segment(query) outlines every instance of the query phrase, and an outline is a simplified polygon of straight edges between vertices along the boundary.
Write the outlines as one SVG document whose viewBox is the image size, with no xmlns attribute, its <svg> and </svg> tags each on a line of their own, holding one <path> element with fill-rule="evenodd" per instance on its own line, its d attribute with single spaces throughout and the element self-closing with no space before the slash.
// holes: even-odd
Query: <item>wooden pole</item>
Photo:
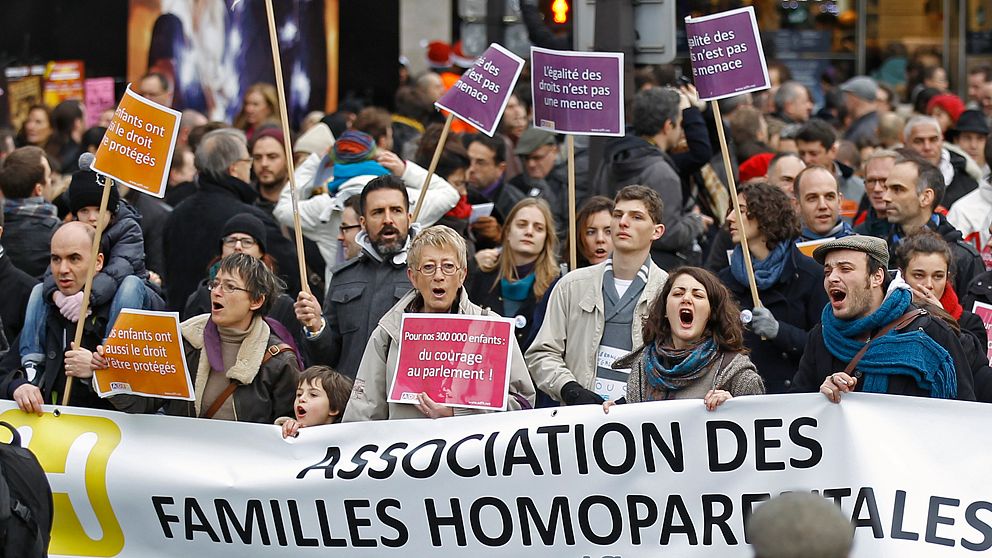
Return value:
<svg viewBox="0 0 992 558">
<path fill-rule="evenodd" d="M 570 134 L 566 136 L 567 153 L 568 185 L 569 237 L 569 270 L 575 270 L 577 265 L 576 214 L 575 171 L 574 136 Z"/>
<path fill-rule="evenodd" d="M 724 131 L 722 118 L 717 100 L 712 100 L 711 104 L 717 129 L 726 172 L 731 192 L 731 202 L 737 220 L 744 260 L 746 270 L 754 308 L 762 307 L 755 280 L 752 262 L 749 249 L 747 236 L 745 230 L 738 200 L 738 194 Z"/>
<path fill-rule="evenodd" d="M 272 0 L 265 1 L 276 86 L 278 95 L 278 102 L 284 140 L 283 144 L 290 185 L 294 223 L 294 230 L 299 274 L 303 291 L 311 295 L 306 269 L 305 256 L 298 204 L 294 160 L 292 155 L 286 96 L 284 87 L 278 38 L 276 30 Z"/>
<path fill-rule="evenodd" d="M 77 350 L 81 347 L 86 317 L 89 307 L 93 281 L 96 271 L 95 267 L 97 258 L 100 252 L 100 243 L 104 228 L 104 222 L 107 209 L 110 191 L 114 183 L 109 177 L 103 177 L 103 189 L 94 240 L 92 246 L 83 293 L 83 299 L 81 303 L 80 312 L 76 327 L 74 338 L 74 345 Z M 68 406 L 71 394 L 73 377 L 67 376 L 62 402 L 63 406 Z"/>
<path fill-rule="evenodd" d="M 453 121 L 454 115 L 450 111 L 447 117 L 429 167 L 428 172 L 420 192 L 418 198 L 413 214 L 411 222 L 416 222 L 418 218 L 427 193 L 430 182 L 434 174 L 442 152 Z"/>
</svg>

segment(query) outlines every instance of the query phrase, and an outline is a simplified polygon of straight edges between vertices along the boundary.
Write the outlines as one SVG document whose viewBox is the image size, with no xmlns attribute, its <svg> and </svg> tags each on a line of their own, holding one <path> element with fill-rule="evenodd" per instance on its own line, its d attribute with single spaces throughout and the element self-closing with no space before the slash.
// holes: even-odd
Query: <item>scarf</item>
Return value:
<svg viewBox="0 0 992 558">
<path fill-rule="evenodd" d="M 954 363 L 949 353 L 921 329 L 901 333 L 891 330 L 882 337 L 872 341 L 858 364 L 858 369 L 864 373 L 864 391 L 872 393 L 887 393 L 889 376 L 901 375 L 911 377 L 920 388 L 929 391 L 931 397 L 949 399 L 957 397 L 957 383 Z M 843 362 L 850 362 L 866 342 L 859 339 L 863 334 L 872 332 L 896 320 L 910 308 L 912 298 L 911 291 L 905 288 L 895 288 L 876 311 L 866 316 L 853 320 L 841 320 L 834 316 L 830 305 L 825 306 L 821 317 L 823 337 L 827 349 L 834 357 Z"/>
<path fill-rule="evenodd" d="M 949 281 L 946 285 L 943 295 L 940 297 L 939 301 L 941 305 L 955 320 L 959 320 L 963 312 L 963 308 L 956 293 L 953 288 L 952 284 Z"/>
<path fill-rule="evenodd" d="M 20 199 L 8 198 L 3 199 L 3 210 L 6 215 L 57 217 L 57 210 L 56 206 L 48 202 L 42 197 L 32 197 Z"/>
<path fill-rule="evenodd" d="M 752 264 L 756 286 L 760 290 L 765 290 L 776 284 L 781 276 L 786 262 L 791 250 L 792 241 L 783 241 L 778 244 L 763 261 L 752 257 Z M 731 258 L 731 272 L 734 278 L 742 285 L 747 286 L 749 282 L 741 246 L 737 245 L 734 249 Z"/>
<path fill-rule="evenodd" d="M 828 238 L 841 238 L 854 234 L 854 229 L 846 222 L 841 220 L 829 231 L 821 236 L 804 226 L 801 233 L 801 240 L 805 241 L 814 240 L 818 240 Z"/>
<path fill-rule="evenodd" d="M 671 349 L 660 346 L 656 343 L 651 343 L 646 346 L 643 357 L 644 372 L 652 391 L 650 395 L 651 400 L 656 399 L 657 392 L 676 391 L 685 387 L 702 377 L 717 355 L 716 345 L 710 336 L 706 340 L 684 349 Z M 672 362 L 671 366 L 665 365 Z"/>
<path fill-rule="evenodd" d="M 445 216 L 460 220 L 467 220 L 470 218 L 472 211 L 472 206 L 468 201 L 466 195 L 461 195 L 455 207 L 446 213 Z"/>
<path fill-rule="evenodd" d="M 333 176 L 326 185 L 326 190 L 328 194 L 333 195 L 342 184 L 355 177 L 368 175 L 375 176 L 383 176 L 391 173 L 378 162 L 371 160 L 354 163 L 337 163 L 333 165 Z"/>
</svg>

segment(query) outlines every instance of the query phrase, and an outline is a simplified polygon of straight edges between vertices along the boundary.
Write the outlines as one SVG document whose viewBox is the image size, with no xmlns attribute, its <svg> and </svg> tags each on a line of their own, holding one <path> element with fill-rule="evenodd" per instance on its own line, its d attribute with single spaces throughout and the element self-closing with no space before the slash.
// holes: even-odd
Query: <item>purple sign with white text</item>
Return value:
<svg viewBox="0 0 992 558">
<path fill-rule="evenodd" d="M 766 64 L 759 38 L 753 7 L 747 7 L 698 18 L 686 17 L 685 26 L 692 67 L 693 81 L 701 100 L 714 100 L 769 88 L 769 81 Z"/>
<path fill-rule="evenodd" d="M 453 113 L 479 130 L 492 137 L 505 109 L 507 102 L 524 64 L 524 60 L 494 42 L 442 97 L 434 103 L 438 107 Z"/>
<path fill-rule="evenodd" d="M 558 133 L 584 135 L 622 136 L 624 132 L 623 89 L 623 53 L 608 53 L 557 51 L 531 47 L 531 62 L 534 126 Z"/>
</svg>

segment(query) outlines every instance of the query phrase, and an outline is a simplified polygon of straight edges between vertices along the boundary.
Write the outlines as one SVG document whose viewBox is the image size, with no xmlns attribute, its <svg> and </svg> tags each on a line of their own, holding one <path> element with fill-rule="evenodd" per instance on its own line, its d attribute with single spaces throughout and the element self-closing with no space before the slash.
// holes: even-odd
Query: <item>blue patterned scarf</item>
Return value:
<svg viewBox="0 0 992 558">
<path fill-rule="evenodd" d="M 764 260 L 755 259 L 752 251 L 752 264 L 755 280 L 758 290 L 764 290 L 773 286 L 780 278 L 787 258 L 791 252 L 792 241 L 782 241 L 774 248 Z M 749 282 L 741 246 L 737 245 L 734 249 L 731 258 L 731 271 L 734 278 L 742 285 L 747 286 Z"/>
<path fill-rule="evenodd" d="M 653 390 L 662 391 L 677 391 L 689 385 L 703 375 L 708 367 L 714 360 L 717 355 L 716 345 L 711 337 L 707 336 L 705 341 L 684 349 L 670 349 L 663 347 L 658 347 L 656 343 L 649 343 L 645 348 L 643 358 L 645 376 Z M 666 367 L 666 362 L 675 364 Z"/>
<path fill-rule="evenodd" d="M 957 395 L 957 378 L 953 360 L 948 352 L 921 329 L 901 333 L 891 330 L 882 337 L 872 341 L 856 367 L 864 373 L 864 384 L 863 391 L 873 393 L 887 393 L 890 376 L 902 375 L 911 377 L 920 388 L 928 391 L 933 398 L 954 399 Z M 908 289 L 897 288 L 887 297 L 876 311 L 866 316 L 853 320 L 842 320 L 835 317 L 830 305 L 825 306 L 821 317 L 824 342 L 829 352 L 840 361 L 848 363 L 865 344 L 859 337 L 876 330 L 896 320 L 909 310 L 912 296 Z"/>
</svg>

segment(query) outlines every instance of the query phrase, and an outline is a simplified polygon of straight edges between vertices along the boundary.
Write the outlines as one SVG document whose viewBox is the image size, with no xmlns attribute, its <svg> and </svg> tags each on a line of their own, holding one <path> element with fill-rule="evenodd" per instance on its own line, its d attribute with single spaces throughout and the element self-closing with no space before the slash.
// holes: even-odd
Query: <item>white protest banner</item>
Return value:
<svg viewBox="0 0 992 558">
<path fill-rule="evenodd" d="M 549 558 L 672 556 L 683 558 L 751 558 L 744 534 L 744 520 L 761 501 L 785 491 L 814 490 L 837 503 L 856 525 L 853 558 L 937 558 L 979 555 L 992 549 L 992 432 L 978 426 L 992 421 L 992 405 L 853 393 L 837 406 L 818 394 L 739 397 L 708 413 L 699 399 L 614 406 L 606 416 L 597 405 L 431 419 L 305 427 L 298 438 L 284 440 L 277 426 L 118 413 L 62 407 L 60 416 L 23 413 L 10 402 L 0 403 L 0 418 L 18 428 L 49 474 L 56 503 L 51 555 L 67 556 L 174 557 L 351 557 L 472 556 L 478 558 L 536 555 Z"/>
</svg>

